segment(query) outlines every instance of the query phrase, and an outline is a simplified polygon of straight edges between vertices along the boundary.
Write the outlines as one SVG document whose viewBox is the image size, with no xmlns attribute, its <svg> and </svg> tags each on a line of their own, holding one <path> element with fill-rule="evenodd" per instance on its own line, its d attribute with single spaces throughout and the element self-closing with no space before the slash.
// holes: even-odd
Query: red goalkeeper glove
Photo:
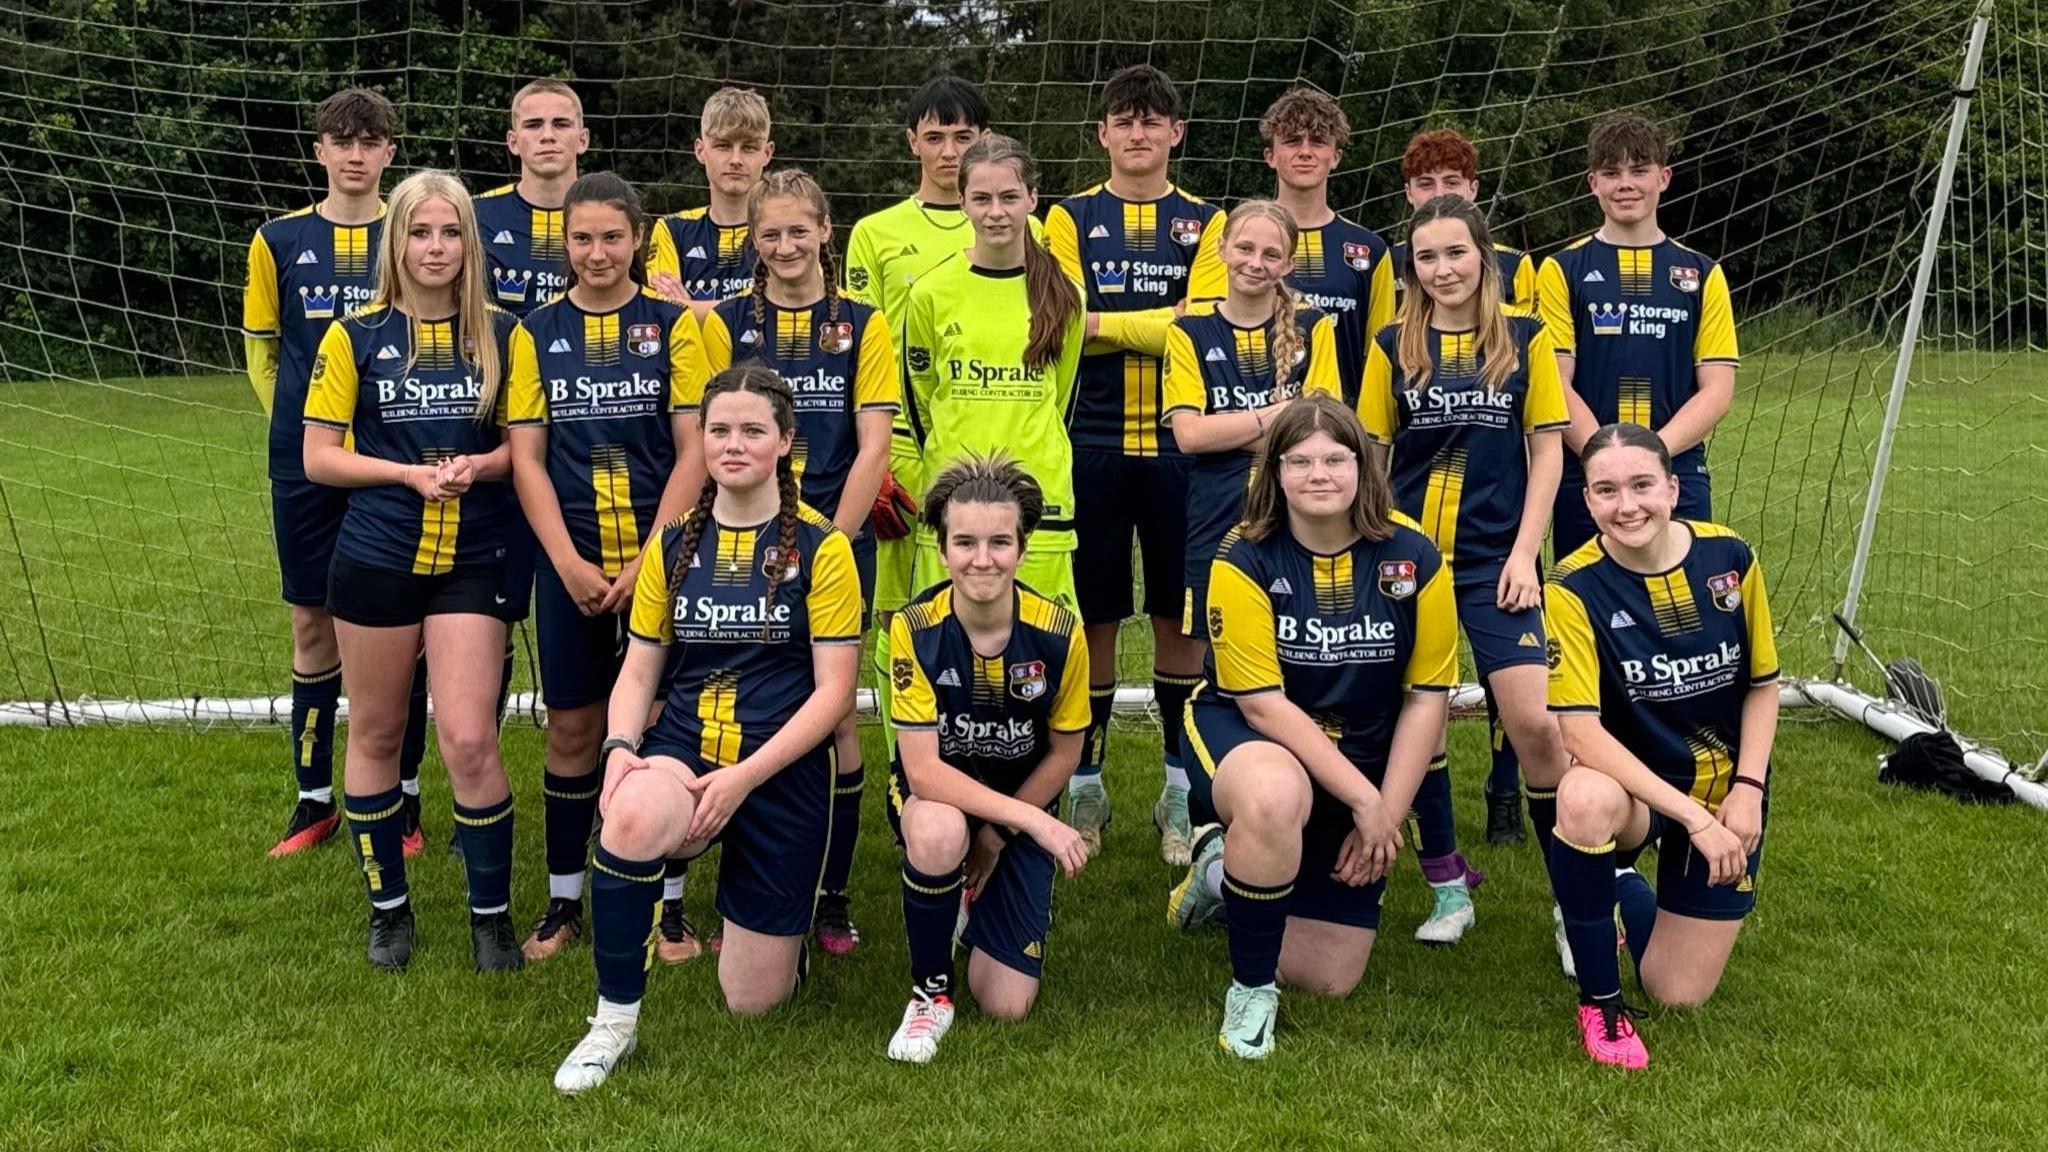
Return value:
<svg viewBox="0 0 2048 1152">
<path fill-rule="evenodd" d="M 919 510 L 916 500 L 896 479 L 892 472 L 886 472 L 871 510 L 870 524 L 879 540 L 902 540 L 912 534 Z"/>
</svg>

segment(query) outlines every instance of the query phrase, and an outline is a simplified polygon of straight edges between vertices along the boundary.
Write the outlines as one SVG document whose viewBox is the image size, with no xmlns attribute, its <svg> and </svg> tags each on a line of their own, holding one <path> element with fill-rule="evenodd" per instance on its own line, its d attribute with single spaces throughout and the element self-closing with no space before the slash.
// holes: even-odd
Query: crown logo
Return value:
<svg viewBox="0 0 2048 1152">
<path fill-rule="evenodd" d="M 1089 263 L 1095 278 L 1098 291 L 1102 295 L 1120 294 L 1125 291 L 1128 278 L 1129 261 L 1103 261 Z"/>
<path fill-rule="evenodd" d="M 1587 305 L 1591 316 L 1594 334 L 1599 335 L 1619 335 L 1623 333 L 1627 310 L 1621 304 L 1601 302 Z"/>
<path fill-rule="evenodd" d="M 496 295 L 499 299 L 516 302 L 523 302 L 527 297 L 532 272 L 523 272 L 509 268 L 493 268 L 492 273 Z"/>
<path fill-rule="evenodd" d="M 300 287 L 304 316 L 308 319 L 330 319 L 335 316 L 338 296 L 338 287 L 333 285 Z"/>
</svg>

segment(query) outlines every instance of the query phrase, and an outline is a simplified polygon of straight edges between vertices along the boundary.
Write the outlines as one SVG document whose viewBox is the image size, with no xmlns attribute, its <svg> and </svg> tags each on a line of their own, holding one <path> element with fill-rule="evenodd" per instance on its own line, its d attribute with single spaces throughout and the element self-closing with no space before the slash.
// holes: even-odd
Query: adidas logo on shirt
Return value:
<svg viewBox="0 0 2048 1152">
<path fill-rule="evenodd" d="M 400 354 L 394 345 L 386 344 L 375 353 L 375 360 L 390 360 L 399 358 Z"/>
<path fill-rule="evenodd" d="M 1542 644 L 1537 639 L 1534 632 L 1525 632 L 1520 635 L 1517 643 L 1519 647 L 1536 648 L 1541 648 Z"/>
<path fill-rule="evenodd" d="M 301 266 L 306 265 L 317 264 L 319 261 L 317 253 L 311 250 L 305 250 L 300 253 L 296 259 L 295 264 Z"/>
<path fill-rule="evenodd" d="M 1293 594 L 1291 583 L 1284 575 L 1275 579 L 1269 587 L 1269 593 L 1279 595 L 1289 595 Z"/>
<path fill-rule="evenodd" d="M 493 236 L 491 243 L 498 245 L 511 245 L 515 243 L 513 235 L 507 230 L 500 230 Z"/>
<path fill-rule="evenodd" d="M 570 342 L 564 337 L 557 337 L 549 346 L 548 351 L 551 353 L 568 353 L 573 350 Z"/>
<path fill-rule="evenodd" d="M 1097 224 L 1088 232 L 1088 239 L 1099 239 L 1106 238 L 1110 235 L 1105 225 Z"/>
<path fill-rule="evenodd" d="M 957 321 L 949 324 L 941 335 L 944 337 L 953 337 L 961 335 L 961 328 Z"/>
<path fill-rule="evenodd" d="M 1597 269 L 1592 269 L 1582 279 L 1582 283 L 1601 283 L 1605 282 L 1605 278 L 1601 271 Z"/>
<path fill-rule="evenodd" d="M 1635 627 L 1635 622 L 1628 612 L 1624 610 L 1617 610 L 1612 615 L 1609 622 L 1610 630 Z"/>
<path fill-rule="evenodd" d="M 701 246 L 693 246 L 685 255 L 685 259 L 703 259 L 707 256 L 705 249 Z"/>
<path fill-rule="evenodd" d="M 948 668 L 940 673 L 936 680 L 936 685 L 956 688 L 962 685 L 957 671 L 952 668 Z"/>
<path fill-rule="evenodd" d="M 750 328 L 746 330 L 741 334 L 739 342 L 744 345 L 752 345 L 758 343 L 761 338 L 761 333 L 759 329 Z"/>
<path fill-rule="evenodd" d="M 1205 353 L 1204 358 L 1205 362 L 1222 362 L 1228 360 L 1228 356 L 1221 348 L 1211 347 Z"/>
</svg>

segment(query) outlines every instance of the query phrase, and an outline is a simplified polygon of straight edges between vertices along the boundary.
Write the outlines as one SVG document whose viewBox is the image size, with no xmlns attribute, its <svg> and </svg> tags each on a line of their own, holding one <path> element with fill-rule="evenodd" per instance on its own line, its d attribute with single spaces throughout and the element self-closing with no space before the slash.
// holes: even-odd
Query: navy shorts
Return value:
<svg viewBox="0 0 2048 1152">
<path fill-rule="evenodd" d="M 627 613 L 604 613 L 587 617 L 577 608 L 552 565 L 543 556 L 534 568 L 534 611 L 543 704 L 550 709 L 574 709 L 607 700 L 621 666 L 627 642 Z"/>
<path fill-rule="evenodd" d="M 818 889 L 821 882 L 831 822 L 836 758 L 829 738 L 769 778 L 746 797 L 716 841 L 721 847 L 716 904 L 722 918 L 750 931 L 772 936 L 801 937 L 810 931 Z M 670 756 L 698 774 L 721 769 L 703 767 L 696 746 L 682 739 L 679 726 L 667 723 L 675 708 L 666 709 L 639 750 L 643 757 Z"/>
<path fill-rule="evenodd" d="M 281 576 L 283 600 L 295 606 L 325 608 L 329 598 L 329 571 L 349 498 L 348 490 L 320 485 L 305 480 L 273 479 L 271 485 L 273 532 Z"/>
<path fill-rule="evenodd" d="M 1018 833 L 1004 847 L 991 874 L 970 903 L 968 924 L 961 941 L 971 949 L 977 949 L 1009 968 L 1037 980 L 1042 977 L 1045 950 L 1052 921 L 1052 894 L 1058 865 L 1033 838 Z M 901 810 L 911 791 L 900 765 L 892 771 L 888 810 L 897 845 L 902 848 Z M 967 815 L 970 846 L 986 822 Z"/>
<path fill-rule="evenodd" d="M 1596 535 L 1598 530 L 1585 503 L 1583 473 L 1575 468 L 1568 468 L 1559 488 L 1554 507 L 1551 530 L 1553 563 L 1563 560 Z M 1681 519 L 1712 520 L 1710 474 L 1703 468 L 1691 469 L 1676 461 L 1680 484 L 1679 497 L 1674 515 Z"/>
<path fill-rule="evenodd" d="M 474 614 L 503 619 L 502 568 L 496 561 L 458 567 L 447 573 L 426 575 L 388 570 L 363 564 L 338 551 L 332 557 L 328 580 L 329 594 L 325 609 L 336 619 L 362 627 L 401 627 L 419 625 L 427 616 L 449 614 Z M 493 682 L 498 678 L 494 664 Z"/>
<path fill-rule="evenodd" d="M 523 621 L 529 614 L 539 550 L 538 542 L 528 522 L 519 512 L 517 501 L 513 500 L 504 519 L 504 574 L 505 618 L 509 621 Z"/>
<path fill-rule="evenodd" d="M 1181 612 L 1187 528 L 1186 500 L 1189 460 L 1181 454 L 1138 458 L 1100 451 L 1076 451 L 1073 462 L 1076 544 L 1074 559 L 1077 599 L 1084 624 L 1118 623 L 1134 614 L 1132 539 L 1136 537 L 1142 560 L 1145 615 L 1177 620 Z"/>
<path fill-rule="evenodd" d="M 1377 931 L 1387 878 L 1358 887 L 1347 886 L 1332 876 L 1342 845 L 1354 825 L 1348 808 L 1311 779 L 1312 807 L 1303 831 L 1300 864 L 1288 910 L 1289 917 L 1327 922 Z M 1190 771 L 1189 804 L 1191 821 L 1196 825 L 1219 822 L 1211 790 L 1215 769 L 1237 746 L 1254 741 L 1273 742 L 1253 730 L 1235 705 L 1215 695 L 1214 689 L 1205 683 L 1189 703 L 1184 725 L 1188 746 L 1194 750 L 1201 771 Z M 1384 767 L 1361 769 L 1376 786 L 1382 782 Z"/>
<path fill-rule="evenodd" d="M 1514 613 L 1498 606 L 1496 597 L 1501 564 L 1456 573 L 1454 581 L 1458 618 L 1469 643 L 1474 665 L 1481 680 L 1502 669 L 1523 665 L 1544 665 L 1546 658 L 1546 637 L 1541 606 Z"/>
<path fill-rule="evenodd" d="M 1745 875 L 1734 885 L 1712 886 L 1707 882 L 1711 871 L 1703 856 L 1692 848 L 1687 829 L 1653 810 L 1647 835 L 1642 845 L 1617 854 L 1618 866 L 1633 866 L 1645 848 L 1656 844 L 1658 856 L 1655 886 L 1658 909 L 1694 918 L 1723 921 L 1744 919 L 1755 906 L 1764 841 L 1767 837 L 1769 802 L 1767 795 L 1763 807 L 1764 836 L 1760 837 L 1756 851 L 1749 855 Z"/>
<path fill-rule="evenodd" d="M 862 603 L 861 631 L 864 635 L 872 625 L 876 586 L 877 540 L 872 531 L 865 528 L 850 541 L 861 589 Z"/>
</svg>

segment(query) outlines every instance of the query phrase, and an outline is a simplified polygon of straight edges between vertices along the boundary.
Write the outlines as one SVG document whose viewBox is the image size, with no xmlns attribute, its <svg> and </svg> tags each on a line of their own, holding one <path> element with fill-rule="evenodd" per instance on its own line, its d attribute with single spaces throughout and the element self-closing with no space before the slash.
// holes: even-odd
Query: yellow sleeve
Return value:
<svg viewBox="0 0 2048 1152">
<path fill-rule="evenodd" d="M 276 336 L 259 336 L 244 334 L 244 350 L 248 378 L 266 416 L 271 413 L 274 403 L 280 341 Z"/>
<path fill-rule="evenodd" d="M 680 264 L 667 217 L 661 217 L 654 222 L 646 265 L 646 269 L 650 282 L 656 277 L 665 274 L 680 278 Z"/>
<path fill-rule="evenodd" d="M 1524 403 L 1523 424 L 1525 433 L 1566 428 L 1570 422 L 1552 341 L 1547 329 L 1539 327 L 1529 341 L 1525 353 L 1529 389 Z"/>
<path fill-rule="evenodd" d="M 1069 633 L 1069 650 L 1062 677 L 1056 693 L 1050 717 L 1052 730 L 1059 733 L 1073 733 L 1086 731 L 1092 722 L 1089 686 L 1090 668 L 1085 633 L 1077 624 Z"/>
<path fill-rule="evenodd" d="M 1459 683 L 1457 656 L 1458 634 L 1455 594 L 1450 567 L 1447 562 L 1439 562 L 1436 572 L 1418 593 L 1416 638 L 1404 674 L 1404 689 L 1411 691 L 1448 691 Z"/>
<path fill-rule="evenodd" d="M 547 403 L 539 375 L 537 353 L 531 333 L 522 323 L 514 328 L 510 339 L 506 394 L 508 422 L 513 426 L 546 424 L 548 419 Z"/>
<path fill-rule="evenodd" d="M 635 584 L 633 601 L 629 622 L 629 631 L 632 636 L 643 641 L 666 646 L 674 642 L 673 622 L 668 581 L 668 564 L 664 556 L 664 544 L 668 534 L 665 526 L 650 534 L 641 552 L 641 568 Z"/>
<path fill-rule="evenodd" d="M 1325 313 L 1311 328 L 1306 369 L 1301 381 L 1301 394 L 1318 393 L 1341 399 L 1342 386 L 1338 368 L 1335 335 L 1335 318 Z"/>
<path fill-rule="evenodd" d="M 1070 213 L 1063 204 L 1054 204 L 1045 217 L 1043 233 L 1045 244 L 1071 279 L 1081 280 L 1083 276 L 1078 230 Z"/>
<path fill-rule="evenodd" d="M 884 314 L 877 310 L 870 315 L 863 330 L 862 341 L 857 360 L 853 390 L 856 411 L 898 411 L 902 402 L 901 385 L 889 322 Z"/>
<path fill-rule="evenodd" d="M 1207 388 L 1202 376 L 1201 363 L 1188 333 L 1178 325 L 1170 325 L 1166 334 L 1161 423 L 1170 425 L 1176 411 L 1190 411 L 1198 414 L 1207 413 Z"/>
<path fill-rule="evenodd" d="M 1165 352 L 1166 332 L 1176 315 L 1171 307 L 1135 311 L 1097 313 L 1098 331 L 1088 350 L 1092 352 L 1119 349 L 1155 356 L 1163 356 Z"/>
<path fill-rule="evenodd" d="M 713 309 L 705 314 L 700 323 L 700 332 L 708 377 L 731 367 L 733 360 L 733 347 L 732 334 L 723 317 L 717 310 Z M 696 398 L 701 401 L 701 388 Z"/>
<path fill-rule="evenodd" d="M 246 335 L 260 337 L 277 337 L 280 333 L 278 274 L 273 254 L 260 229 L 251 241 L 247 262 L 247 278 L 244 297 L 242 327 Z"/>
<path fill-rule="evenodd" d="M 1055 386 L 1056 411 L 1063 422 L 1069 417 L 1078 375 L 1078 368 L 1085 341 L 1085 293 L 1077 281 L 1073 286 L 1083 302 L 1083 307 L 1075 309 L 1070 322 L 1057 364 L 1058 375 L 1054 382 Z"/>
<path fill-rule="evenodd" d="M 352 424 L 357 401 L 359 382 L 352 343 L 344 323 L 331 323 L 323 337 L 313 364 L 304 411 L 304 421 L 346 430 Z"/>
<path fill-rule="evenodd" d="M 895 612 L 890 619 L 890 719 L 897 728 L 926 729 L 935 727 L 938 722 L 935 694 L 928 676 L 916 656 L 906 612 Z"/>
<path fill-rule="evenodd" d="M 695 411 L 701 403 L 711 373 L 706 354 L 706 347 L 697 320 L 690 309 L 684 307 L 669 332 L 670 412 Z"/>
<path fill-rule="evenodd" d="M 874 229 L 861 226 L 864 222 L 856 223 L 850 238 L 843 273 L 844 281 L 843 288 L 849 297 L 880 308 L 881 274 L 871 237 Z"/>
<path fill-rule="evenodd" d="M 1393 366 L 1376 338 L 1368 338 L 1356 413 L 1369 436 L 1385 445 L 1392 445 L 1397 428 L 1397 414 L 1395 408 Z"/>
<path fill-rule="evenodd" d="M 1543 321 L 1555 352 L 1570 355 L 1576 355 L 1575 321 L 1572 314 L 1569 288 L 1561 265 L 1554 257 L 1543 261 L 1536 285 L 1535 312 Z"/>
<path fill-rule="evenodd" d="M 1773 682 L 1778 678 L 1780 666 L 1762 567 L 1753 555 L 1741 581 L 1740 589 L 1745 617 L 1751 686 Z"/>
<path fill-rule="evenodd" d="M 1243 695 L 1282 689 L 1283 681 L 1277 650 L 1274 613 L 1267 591 L 1224 555 L 1212 561 L 1208 594 L 1209 616 L 1206 625 L 1213 653 L 1218 691 L 1226 695 Z"/>
<path fill-rule="evenodd" d="M 1534 260 L 1529 254 L 1524 253 L 1517 265 L 1512 284 L 1513 299 L 1516 306 L 1535 312 L 1538 295 L 1537 274 Z"/>
<path fill-rule="evenodd" d="M 1722 266 L 1717 264 L 1710 270 L 1702 287 L 1701 312 L 1696 334 L 1694 353 L 1694 364 L 1719 363 L 1738 364 L 1740 359 L 1729 289 Z"/>
<path fill-rule="evenodd" d="M 1394 265 L 1390 250 L 1381 257 L 1371 274 L 1370 300 L 1367 304 L 1364 320 L 1364 331 L 1369 334 L 1374 333 L 1394 319 L 1396 295 Z"/>
<path fill-rule="evenodd" d="M 1212 215 L 1204 227 L 1197 242 L 1185 296 L 1186 300 L 1210 300 L 1223 298 L 1227 293 L 1227 277 L 1221 257 L 1221 243 L 1227 215 L 1219 210 Z"/>
<path fill-rule="evenodd" d="M 1584 605 L 1580 598 L 1562 583 L 1552 582 L 1546 585 L 1544 600 L 1544 622 L 1548 640 L 1548 705 L 1552 712 L 1598 712 L 1600 704 L 1600 678 L 1594 634 Z"/>
<path fill-rule="evenodd" d="M 850 543 L 842 532 L 833 529 L 824 535 L 811 562 L 810 584 L 806 596 L 811 642 L 815 644 L 860 644 L 860 619 L 863 605 L 860 582 Z"/>
</svg>

